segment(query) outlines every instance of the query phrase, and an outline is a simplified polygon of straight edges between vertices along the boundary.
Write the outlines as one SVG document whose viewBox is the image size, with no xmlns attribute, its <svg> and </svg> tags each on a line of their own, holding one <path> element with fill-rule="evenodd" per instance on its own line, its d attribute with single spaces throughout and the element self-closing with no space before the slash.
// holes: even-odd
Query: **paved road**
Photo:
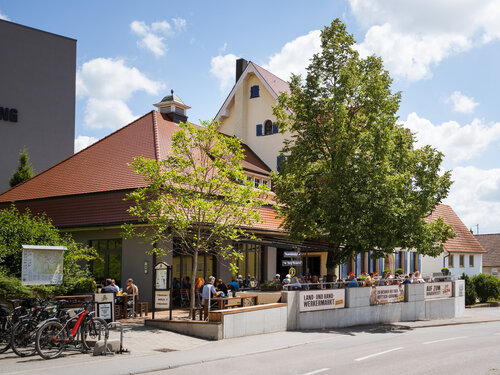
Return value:
<svg viewBox="0 0 500 375">
<path fill-rule="evenodd" d="M 215 373 L 234 374 L 296 374 L 300 375 L 365 373 L 370 374 L 475 374 L 500 375 L 500 308 L 467 310 L 466 317 L 439 321 L 407 323 L 326 331 L 304 332 L 284 332 L 211 342 L 169 332 L 137 326 L 125 334 L 124 346 L 132 350 L 131 354 L 102 357 L 93 357 L 86 354 L 74 353 L 55 360 L 45 361 L 38 357 L 19 358 L 11 352 L 0 355 L 0 374 L 73 374 L 107 375 L 138 374 L 211 374 Z M 488 323 L 476 323 L 488 320 L 493 320 Z M 435 327 L 421 328 L 430 325 L 439 325 Z"/>
</svg>

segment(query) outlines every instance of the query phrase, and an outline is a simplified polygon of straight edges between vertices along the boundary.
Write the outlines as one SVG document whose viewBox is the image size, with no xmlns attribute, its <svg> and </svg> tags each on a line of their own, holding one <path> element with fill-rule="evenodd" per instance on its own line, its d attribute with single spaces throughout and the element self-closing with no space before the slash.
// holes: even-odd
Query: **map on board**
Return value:
<svg viewBox="0 0 500 375">
<path fill-rule="evenodd" d="M 59 284 L 63 282 L 63 264 L 65 247 L 55 246 L 31 246 L 23 245 L 22 264 L 22 283 L 25 285 L 36 285 Z"/>
</svg>

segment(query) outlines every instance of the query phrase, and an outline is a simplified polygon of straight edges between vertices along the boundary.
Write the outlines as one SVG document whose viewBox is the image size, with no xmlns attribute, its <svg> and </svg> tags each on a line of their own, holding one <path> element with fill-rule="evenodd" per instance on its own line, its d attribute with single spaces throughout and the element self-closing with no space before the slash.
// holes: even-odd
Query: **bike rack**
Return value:
<svg viewBox="0 0 500 375">
<path fill-rule="evenodd" d="M 128 350 L 123 348 L 123 335 L 124 329 L 122 323 L 118 322 L 111 322 L 106 325 L 105 330 L 104 345 L 104 349 L 101 355 L 105 355 L 110 354 L 114 355 L 118 353 L 120 354 L 123 353 L 128 352 Z M 109 332 L 110 328 L 114 328 L 112 327 L 119 327 L 120 331 L 120 347 L 118 352 L 115 352 L 109 349 L 107 343 L 108 345 Z"/>
</svg>

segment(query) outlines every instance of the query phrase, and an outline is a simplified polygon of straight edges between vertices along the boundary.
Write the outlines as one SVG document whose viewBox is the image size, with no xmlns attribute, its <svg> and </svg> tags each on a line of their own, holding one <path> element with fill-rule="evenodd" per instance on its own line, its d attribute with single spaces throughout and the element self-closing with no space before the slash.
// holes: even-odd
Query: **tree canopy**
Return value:
<svg viewBox="0 0 500 375">
<path fill-rule="evenodd" d="M 259 207 L 266 204 L 267 186 L 262 186 L 257 190 L 246 180 L 241 163 L 245 156 L 240 141 L 236 138 L 221 134 L 218 130 L 219 122 L 203 122 L 201 127 L 188 123 L 179 123 L 180 130 L 173 134 L 170 151 L 163 160 L 154 160 L 142 157 L 135 158 L 131 165 L 135 172 L 143 176 L 148 185 L 132 192 L 128 196 L 135 204 L 127 211 L 147 226 L 124 225 L 126 236 L 141 236 L 156 247 L 152 250 L 160 255 L 166 254 L 170 249 L 164 245 L 168 241 L 178 245 L 176 250 L 193 257 L 191 291 L 191 308 L 194 308 L 194 287 L 199 253 L 215 254 L 234 261 L 242 256 L 232 245 L 232 241 L 253 236 L 243 228 L 251 228 L 255 222 L 260 221 Z M 235 262 L 231 262 L 231 266 L 233 273 L 237 270 Z"/>
<path fill-rule="evenodd" d="M 337 19 L 321 33 L 321 51 L 313 57 L 304 80 L 299 76 L 291 75 L 290 94 L 281 93 L 274 111 L 280 131 L 289 131 L 292 136 L 281 151 L 282 161 L 279 172 L 273 179 L 280 214 L 284 219 L 283 226 L 295 240 L 318 239 L 326 241 L 330 247 L 327 264 L 329 274 L 332 267 L 363 251 L 378 250 L 377 256 L 393 252 L 396 248 L 417 249 L 420 253 L 435 256 L 443 251 L 441 243 L 454 236 L 451 228 L 441 220 L 426 222 L 425 218 L 446 197 L 451 185 L 450 172 L 439 173 L 443 154 L 428 146 L 415 149 L 415 135 L 396 122 L 401 94 L 391 92 L 391 77 L 383 67 L 382 59 L 372 56 L 361 58 L 355 48 L 355 40 L 346 31 L 345 25 Z"/>
<path fill-rule="evenodd" d="M 10 187 L 14 187 L 20 183 L 31 178 L 35 175 L 33 168 L 29 160 L 29 156 L 27 150 L 23 149 L 19 154 L 19 164 L 17 170 L 13 174 L 9 182 Z"/>
</svg>

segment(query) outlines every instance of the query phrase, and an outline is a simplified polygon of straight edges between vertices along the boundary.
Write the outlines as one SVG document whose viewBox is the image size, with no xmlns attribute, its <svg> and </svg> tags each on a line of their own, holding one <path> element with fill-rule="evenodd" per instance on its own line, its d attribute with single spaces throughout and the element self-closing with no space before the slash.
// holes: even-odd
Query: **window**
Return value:
<svg viewBox="0 0 500 375">
<path fill-rule="evenodd" d="M 454 256 L 455 255 L 451 254 L 450 253 L 448 262 L 449 268 L 453 268 L 454 266 Z"/>
<path fill-rule="evenodd" d="M 261 184 L 266 186 L 269 187 L 269 181 L 264 179 L 262 179 Z"/>
<path fill-rule="evenodd" d="M 242 243 L 234 244 L 243 255 L 243 259 L 238 261 L 238 273 L 243 276 L 243 278 L 250 276 L 251 277 L 255 277 L 256 280 L 261 280 L 261 259 L 262 247 L 261 245 Z"/>
<path fill-rule="evenodd" d="M 261 124 L 257 124 L 256 127 L 256 136 L 262 136 L 263 134 L 263 125 Z"/>
<path fill-rule="evenodd" d="M 256 98 L 260 96 L 259 93 L 259 86 L 257 85 L 253 85 L 255 86 L 251 86 L 250 91 L 250 98 Z"/>
<path fill-rule="evenodd" d="M 97 258 L 92 261 L 91 265 L 92 273 L 97 282 L 103 282 L 108 278 L 115 279 L 117 285 L 121 285 L 121 274 L 122 252 L 122 239 L 110 239 L 108 240 L 93 240 L 89 241 L 89 245 L 97 250 L 98 255 Z"/>
<path fill-rule="evenodd" d="M 260 179 L 256 178 L 254 178 L 254 187 L 257 188 L 259 187 L 260 183 Z"/>
<path fill-rule="evenodd" d="M 185 253 L 179 240 L 174 239 L 173 260 L 172 259 L 173 269 L 173 277 L 183 280 L 187 277 L 189 281 L 185 284 L 191 283 L 191 279 L 193 266 L 193 257 Z M 215 257 L 212 255 L 204 253 L 199 253 L 198 258 L 198 262 L 196 272 L 196 278 L 203 277 L 206 281 L 209 276 L 216 276 Z"/>
<path fill-rule="evenodd" d="M 469 267 L 474 267 L 474 255 L 470 255 L 469 258 Z"/>
<path fill-rule="evenodd" d="M 269 135 L 273 134 L 273 122 L 270 120 L 266 120 L 264 124 L 264 135 Z"/>
<path fill-rule="evenodd" d="M 460 255 L 459 258 L 459 267 L 463 268 L 464 266 L 464 260 L 465 256 L 464 255 Z"/>
</svg>

